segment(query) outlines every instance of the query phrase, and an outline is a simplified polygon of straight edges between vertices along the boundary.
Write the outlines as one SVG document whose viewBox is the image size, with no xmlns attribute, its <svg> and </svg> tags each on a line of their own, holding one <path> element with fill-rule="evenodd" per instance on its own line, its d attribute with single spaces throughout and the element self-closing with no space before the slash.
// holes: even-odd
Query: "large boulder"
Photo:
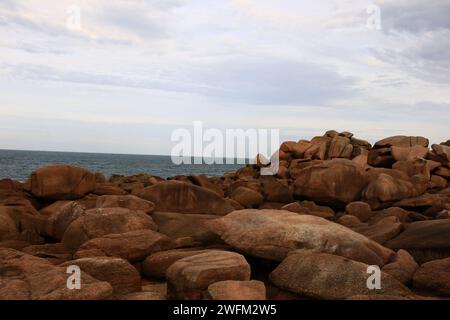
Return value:
<svg viewBox="0 0 450 320">
<path fill-rule="evenodd" d="M 242 255 L 232 252 L 212 250 L 204 253 L 181 259 L 171 265 L 167 271 L 167 279 L 168 283 L 167 294 L 169 299 L 202 299 L 205 290 L 207 290 L 209 285 L 221 281 L 229 280 L 246 281 L 250 280 L 251 271 L 250 266 Z"/>
<path fill-rule="evenodd" d="M 436 260 L 423 264 L 417 271 L 414 275 L 413 280 L 413 284 L 415 288 L 429 292 L 429 293 L 441 295 L 446 297 L 450 297 L 450 258 L 445 258 L 447 259 Z"/>
<path fill-rule="evenodd" d="M 96 204 L 96 208 L 110 208 L 119 207 L 138 211 L 142 211 L 149 214 L 154 210 L 155 206 L 152 202 L 145 200 L 133 195 L 106 195 L 98 197 Z"/>
<path fill-rule="evenodd" d="M 92 239 L 84 243 L 75 254 L 76 257 L 88 257 L 103 256 L 118 257 L 133 262 L 143 260 L 152 253 L 172 248 L 173 244 L 171 239 L 164 235 L 151 230 L 137 230 L 119 234 L 110 234 Z"/>
<path fill-rule="evenodd" d="M 123 208 L 100 208 L 98 209 L 91 209 L 71 223 L 66 230 L 62 239 L 62 243 L 68 248 L 75 250 L 85 242 L 91 239 L 110 234 L 118 234 L 138 230 L 157 230 L 157 227 L 150 216 L 141 211 L 136 211 Z"/>
<path fill-rule="evenodd" d="M 390 216 L 392 217 L 387 217 L 372 225 L 365 226 L 354 228 L 352 229 L 357 232 L 364 235 L 369 238 L 381 244 L 383 244 L 395 237 L 403 231 L 403 225 L 397 217 Z"/>
<path fill-rule="evenodd" d="M 205 252 L 206 250 L 195 248 L 186 248 L 182 249 L 175 249 L 162 251 L 154 253 L 149 256 L 143 261 L 142 268 L 142 273 L 146 276 L 152 278 L 164 279 L 168 268 L 177 261 L 187 257 L 193 256 Z"/>
<path fill-rule="evenodd" d="M 418 263 L 422 263 L 437 259 L 450 257 L 450 219 L 442 219 L 444 220 L 424 221 L 415 222 L 408 225 L 404 232 L 392 240 L 386 243 L 386 246 L 393 249 L 405 249 L 413 256 Z"/>
<path fill-rule="evenodd" d="M 325 299 L 333 300 L 340 299 L 346 299 L 358 295 L 371 295 L 384 294 L 406 296 L 412 294 L 408 289 L 387 273 L 381 272 L 381 289 L 370 290 L 367 285 L 369 276 L 368 271 L 369 265 L 342 257 L 324 253 L 306 252 L 302 250 L 298 250 L 291 253 L 270 275 L 270 280 L 279 288 L 296 294 L 310 298 Z"/>
<path fill-rule="evenodd" d="M 360 199 L 362 191 L 366 184 L 366 181 L 363 169 L 358 165 L 350 160 L 342 159 L 334 159 L 336 160 L 326 161 L 321 164 L 309 167 L 303 170 L 299 173 L 295 182 L 295 187 L 294 192 L 295 196 L 308 198 L 316 202 L 320 202 L 336 206 L 344 206 L 349 203 Z"/>
<path fill-rule="evenodd" d="M 264 199 L 264 198 L 260 193 L 253 190 L 249 188 L 244 187 L 240 187 L 233 191 L 230 198 L 237 202 L 245 208 L 256 208 L 263 203 Z"/>
<path fill-rule="evenodd" d="M 226 243 L 249 255 L 271 260 L 282 261 L 290 251 L 297 249 L 306 249 L 316 252 L 321 252 L 339 255 L 369 264 L 384 265 L 394 253 L 366 237 L 343 226 L 315 216 L 297 214 L 292 212 L 281 210 L 240 210 L 223 217 L 209 222 L 211 226 L 221 237 Z"/>
<path fill-rule="evenodd" d="M 424 158 L 427 156 L 429 149 L 426 147 L 418 145 L 414 145 L 416 146 L 408 147 L 404 147 L 392 146 L 391 150 L 392 154 L 392 157 L 397 161 L 404 161 L 413 160 L 417 158 Z"/>
<path fill-rule="evenodd" d="M 410 282 L 413 277 L 419 266 L 411 255 L 405 250 L 399 250 L 396 254 L 395 259 L 390 263 L 384 266 L 382 270 L 389 274 L 402 283 L 406 285 Z"/>
<path fill-rule="evenodd" d="M 66 267 L 74 265 L 80 267 L 81 270 L 89 274 L 98 280 L 107 282 L 112 286 L 114 295 L 123 294 L 131 292 L 140 291 L 142 286 L 140 284 L 141 280 L 140 276 L 135 267 L 134 267 L 124 259 L 109 257 L 97 257 L 93 258 L 85 258 L 69 261 L 59 266 Z"/>
<path fill-rule="evenodd" d="M 399 136 L 394 136 L 383 139 L 375 143 L 374 147 L 375 149 L 379 148 L 390 147 L 396 146 L 394 147 L 405 147 L 403 148 L 417 146 L 428 147 L 430 141 L 426 138 L 418 136 L 418 137 L 411 136 L 407 136 L 397 135 Z"/>
<path fill-rule="evenodd" d="M 82 271 L 81 274 L 81 288 L 78 290 L 71 290 L 67 288 L 68 277 L 67 268 L 54 266 L 47 260 L 29 255 L 12 249 L 6 249 L 0 248 L 0 300 L 99 300 L 111 298 L 113 290 L 111 286 L 108 282 L 102 282 L 92 277 L 88 274 Z"/>
<path fill-rule="evenodd" d="M 41 215 L 31 204 L 28 200 L 23 199 L 23 201 L 4 204 L 0 206 L 0 240 L 23 240 L 35 244 L 39 244 L 43 242 L 43 240 L 41 236 L 45 221 L 45 217 Z"/>
<path fill-rule="evenodd" d="M 177 181 L 165 181 L 146 188 L 139 193 L 139 197 L 155 203 L 156 207 L 156 211 L 185 213 L 198 214 L 203 214 L 224 215 L 234 210 L 231 204 L 226 200 L 213 191 L 188 183 Z"/>
<path fill-rule="evenodd" d="M 215 215 L 197 214 L 187 214 L 168 212 L 155 212 L 151 215 L 158 228 L 159 232 L 163 233 L 173 239 L 189 237 L 196 241 L 205 245 L 219 243 L 223 243 L 218 235 L 211 230 L 207 223 L 208 221 L 219 218 Z"/>
<path fill-rule="evenodd" d="M 248 300 L 252 301 L 261 300 L 266 300 L 266 288 L 263 282 L 254 280 L 250 281 L 240 281 L 228 280 L 214 283 L 209 286 L 206 293 L 206 297 L 213 300 L 221 300 L 219 301 L 230 300 L 234 301 L 237 300 Z"/>
<path fill-rule="evenodd" d="M 85 169 L 78 167 L 66 165 L 56 165 L 38 169 L 32 173 L 27 183 L 31 193 L 38 198 L 44 198 L 56 200 L 68 200 L 81 198 L 85 195 L 93 191 L 96 183 L 94 174 Z"/>
</svg>

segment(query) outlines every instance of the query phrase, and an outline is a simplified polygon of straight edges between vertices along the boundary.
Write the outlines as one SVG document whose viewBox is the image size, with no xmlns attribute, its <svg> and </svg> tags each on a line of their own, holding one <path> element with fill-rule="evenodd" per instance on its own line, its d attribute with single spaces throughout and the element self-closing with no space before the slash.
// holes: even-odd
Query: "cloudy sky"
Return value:
<svg viewBox="0 0 450 320">
<path fill-rule="evenodd" d="M 373 142 L 386 136 L 399 134 L 427 136 L 435 143 L 450 139 L 450 1 L 446 0 L 323 0 L 313 1 L 291 0 L 16 0 L 0 0 L 0 149 L 19 149 L 152 154 L 169 154 L 172 146 L 170 136 L 174 129 L 192 127 L 193 120 L 201 120 L 207 128 L 280 128 L 284 139 L 310 138 L 331 129 L 353 131 L 356 136 Z M 380 30 L 375 27 L 377 6 L 380 10 Z M 80 28 L 76 27 L 77 7 L 81 14 Z"/>
</svg>

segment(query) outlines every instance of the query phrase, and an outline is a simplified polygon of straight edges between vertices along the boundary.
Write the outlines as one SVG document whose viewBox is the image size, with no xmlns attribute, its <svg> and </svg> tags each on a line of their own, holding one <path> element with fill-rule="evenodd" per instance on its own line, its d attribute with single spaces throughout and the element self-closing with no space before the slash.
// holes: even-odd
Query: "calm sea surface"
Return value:
<svg viewBox="0 0 450 320">
<path fill-rule="evenodd" d="M 41 167 L 57 164 L 68 164 L 80 166 L 88 169 L 94 172 L 101 172 L 109 177 L 114 174 L 123 175 L 131 175 L 141 173 L 146 173 L 159 176 L 165 178 L 177 175 L 187 175 L 191 174 L 195 175 L 204 174 L 211 176 L 218 176 L 230 171 L 235 171 L 242 167 L 242 164 L 224 165 L 217 164 L 211 165 L 202 164 L 198 165 L 177 165 L 173 164 L 170 156 L 136 155 L 112 154 L 79 153 L 59 152 L 32 151 L 0 150 L 0 179 L 7 178 L 21 181 L 25 181 L 34 170 Z"/>
</svg>

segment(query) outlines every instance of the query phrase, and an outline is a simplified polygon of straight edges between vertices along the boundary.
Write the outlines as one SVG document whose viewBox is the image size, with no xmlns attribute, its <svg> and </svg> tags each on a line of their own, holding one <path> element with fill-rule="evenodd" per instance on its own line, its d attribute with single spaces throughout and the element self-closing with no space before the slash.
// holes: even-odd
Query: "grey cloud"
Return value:
<svg viewBox="0 0 450 320">
<path fill-rule="evenodd" d="M 391 31 L 399 31 L 415 33 L 425 32 L 446 29 L 450 29 L 450 1 L 446 0 L 431 0 L 427 1 L 421 0 L 410 0 L 406 1 L 391 1 L 380 3 L 382 18 L 383 29 L 388 32 Z"/>
<path fill-rule="evenodd" d="M 203 66 L 194 75 L 194 81 L 203 85 L 199 90 L 205 95 L 228 99 L 246 103 L 267 104 L 275 105 L 280 104 L 323 104 L 350 95 L 355 79 L 341 76 L 335 71 L 314 63 L 292 61 L 266 57 L 250 58 L 231 60 L 218 64 Z"/>
</svg>

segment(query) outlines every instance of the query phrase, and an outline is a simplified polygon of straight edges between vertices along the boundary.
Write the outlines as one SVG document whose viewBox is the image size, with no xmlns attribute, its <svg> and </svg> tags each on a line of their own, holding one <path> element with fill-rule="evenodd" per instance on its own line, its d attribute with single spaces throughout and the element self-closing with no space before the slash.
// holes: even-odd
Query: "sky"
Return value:
<svg viewBox="0 0 450 320">
<path fill-rule="evenodd" d="M 0 0 L 0 149 L 41 150 L 144 154 L 171 154 L 171 133 L 178 128 L 191 129 L 194 121 L 202 121 L 205 128 L 279 129 L 283 140 L 309 139 L 330 129 L 353 132 L 355 136 L 373 142 L 392 135 L 422 135 L 437 144 L 450 138 L 450 0 L 322 0 L 312 1 L 290 0 L 21 0 Z"/>
</svg>

